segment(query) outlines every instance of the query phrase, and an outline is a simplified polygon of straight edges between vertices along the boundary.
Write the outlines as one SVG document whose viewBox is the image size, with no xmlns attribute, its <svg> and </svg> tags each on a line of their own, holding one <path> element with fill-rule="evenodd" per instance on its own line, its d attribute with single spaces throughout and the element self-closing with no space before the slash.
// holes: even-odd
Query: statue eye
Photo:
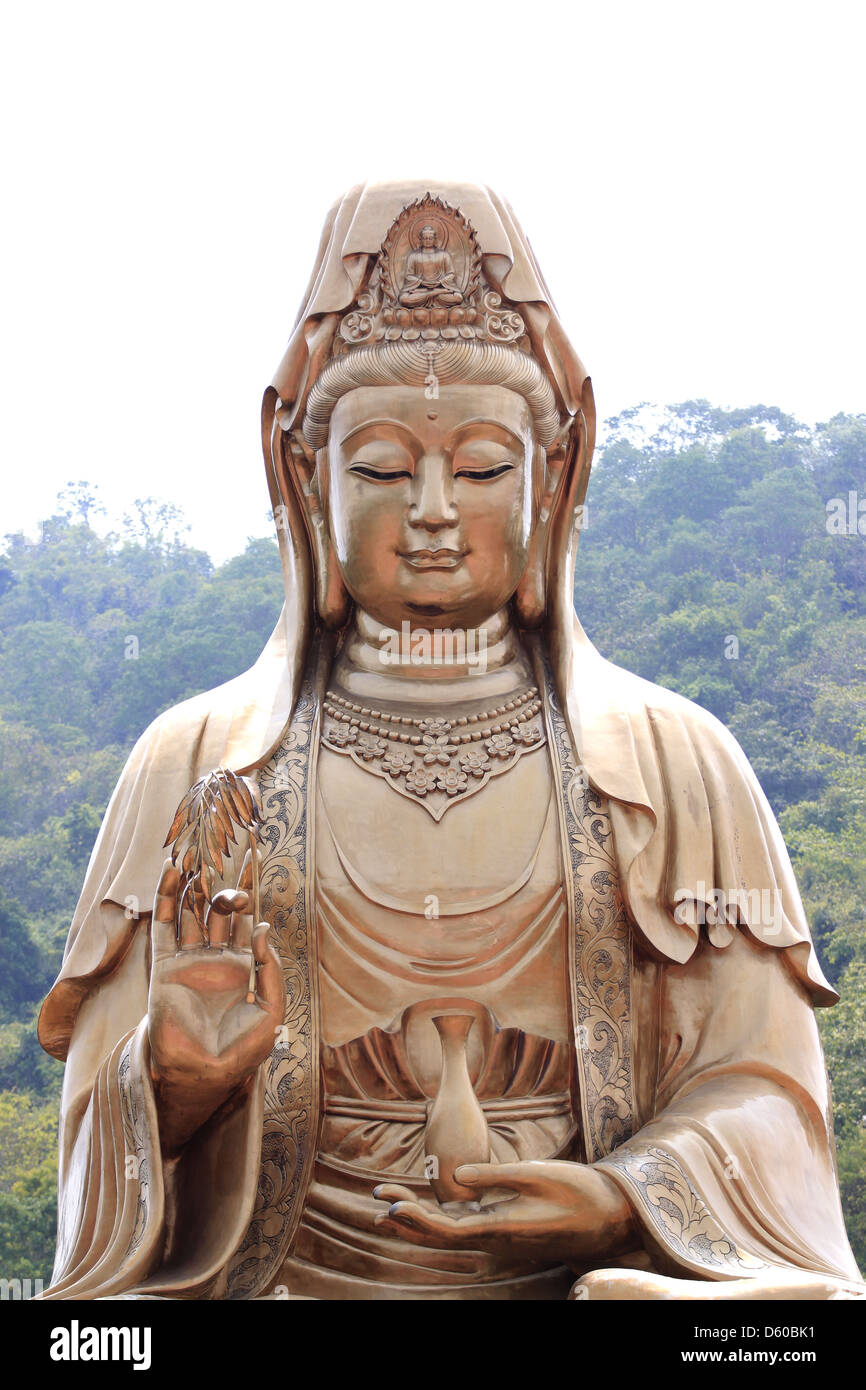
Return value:
<svg viewBox="0 0 866 1390">
<path fill-rule="evenodd" d="M 412 478 L 413 462 L 411 454 L 401 442 L 389 437 L 369 437 L 363 440 L 357 439 L 354 449 L 349 451 L 346 460 L 348 471 L 377 484 L 386 484 Z"/>
<path fill-rule="evenodd" d="M 489 434 L 474 432 L 461 440 L 453 455 L 453 474 L 455 478 L 465 479 L 471 482 L 484 483 L 495 480 L 518 467 L 522 459 L 522 451 L 516 441 L 514 447 L 505 439 L 497 438 L 498 430 Z"/>
<path fill-rule="evenodd" d="M 514 464 L 505 462 L 486 468 L 462 468 L 453 475 L 458 478 L 463 478 L 473 481 L 487 481 L 497 478 L 514 469 Z"/>
<path fill-rule="evenodd" d="M 391 482 L 401 479 L 408 479 L 412 476 L 408 469 L 385 469 L 373 466 L 362 462 L 351 466 L 349 471 L 376 482 Z"/>
</svg>

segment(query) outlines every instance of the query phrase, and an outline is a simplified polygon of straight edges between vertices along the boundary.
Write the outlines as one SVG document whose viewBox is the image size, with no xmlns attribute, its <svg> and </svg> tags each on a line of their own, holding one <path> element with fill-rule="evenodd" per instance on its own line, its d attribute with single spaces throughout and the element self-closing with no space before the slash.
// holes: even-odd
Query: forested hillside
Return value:
<svg viewBox="0 0 866 1390">
<path fill-rule="evenodd" d="M 635 410 L 609 423 L 592 479 L 579 553 L 576 604 L 585 627 L 604 655 L 703 704 L 730 726 L 752 760 L 782 825 L 795 864 L 822 964 L 844 998 L 837 1008 L 819 1013 L 835 1095 L 837 1146 L 846 1217 L 859 1262 L 866 1266 L 866 938 L 866 416 L 840 416 L 812 430 L 770 408 L 724 411 L 693 402 L 668 411 Z M 37 541 L 10 535 L 0 558 L 0 1276 L 48 1278 L 53 1253 L 57 1109 L 62 1067 L 40 1051 L 33 1031 L 38 1004 L 53 978 L 101 814 L 131 744 L 154 714 L 237 673 L 254 661 L 278 614 L 282 591 L 276 544 L 260 539 L 220 567 L 186 543 L 176 514 L 157 502 L 143 503 L 117 534 L 102 535 L 92 491 L 80 483 L 63 493 Z"/>
</svg>

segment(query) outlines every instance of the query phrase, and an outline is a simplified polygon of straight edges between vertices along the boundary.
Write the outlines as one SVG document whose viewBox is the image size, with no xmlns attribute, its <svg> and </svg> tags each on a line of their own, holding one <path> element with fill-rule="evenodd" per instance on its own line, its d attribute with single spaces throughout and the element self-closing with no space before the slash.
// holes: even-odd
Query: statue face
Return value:
<svg viewBox="0 0 866 1390">
<path fill-rule="evenodd" d="M 532 466 L 534 438 L 530 412 L 521 395 L 499 386 L 441 386 L 439 400 L 426 400 L 422 387 L 362 387 L 340 398 L 331 417 L 329 441 L 329 529 L 336 558 L 347 590 L 357 604 L 386 627 L 399 628 L 404 620 L 416 627 L 475 627 L 490 617 L 512 598 L 525 568 L 532 527 Z"/>
</svg>

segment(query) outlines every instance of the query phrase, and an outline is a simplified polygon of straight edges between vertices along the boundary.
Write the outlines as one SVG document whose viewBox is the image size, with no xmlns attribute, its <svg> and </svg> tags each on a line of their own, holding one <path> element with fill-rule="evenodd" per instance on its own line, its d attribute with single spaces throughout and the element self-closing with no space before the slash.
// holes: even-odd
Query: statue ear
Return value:
<svg viewBox="0 0 866 1390">
<path fill-rule="evenodd" d="M 519 624 L 525 628 L 536 628 L 543 622 L 547 607 L 546 576 L 548 546 L 553 515 L 570 449 L 570 428 L 562 432 L 546 451 L 541 445 L 536 447 L 534 490 L 535 523 L 530 543 L 527 564 L 515 595 L 515 607 Z"/>
<path fill-rule="evenodd" d="M 294 490 L 302 509 L 314 563 L 316 602 L 320 619 L 330 630 L 342 627 L 348 619 L 351 601 L 343 583 L 333 550 L 328 524 L 329 461 L 326 448 L 316 452 L 309 446 L 301 433 L 279 431 L 282 437 L 283 475 Z"/>
</svg>

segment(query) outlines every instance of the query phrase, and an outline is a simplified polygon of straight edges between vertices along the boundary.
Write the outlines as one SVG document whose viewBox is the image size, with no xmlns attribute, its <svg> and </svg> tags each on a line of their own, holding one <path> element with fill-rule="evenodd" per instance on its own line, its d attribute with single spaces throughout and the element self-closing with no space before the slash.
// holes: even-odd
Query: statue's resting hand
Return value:
<svg viewBox="0 0 866 1390">
<path fill-rule="evenodd" d="M 388 1182 L 375 1188 L 373 1196 L 391 1205 L 376 1220 L 377 1227 L 417 1244 L 445 1249 L 468 1249 L 525 1255 L 528 1260 L 557 1261 L 576 1266 L 595 1258 L 605 1258 L 635 1247 L 637 1241 L 631 1208 L 612 1178 L 592 1166 L 560 1160 L 533 1160 L 513 1163 L 464 1165 L 454 1172 L 458 1182 L 477 1189 L 479 1199 L 487 1189 L 513 1189 L 517 1196 L 483 1206 L 479 1212 L 454 1217 L 437 1206 L 418 1203 L 417 1193 Z"/>
<path fill-rule="evenodd" d="M 152 921 L 152 959 L 148 1007 L 148 1024 L 152 1073 L 156 1091 L 162 1148 L 169 1153 L 177 1150 L 239 1086 L 245 1084 L 272 1050 L 275 1032 L 284 1018 L 285 992 L 282 969 L 275 953 L 267 944 L 267 922 L 253 926 L 250 905 L 251 864 L 248 858 L 237 889 L 216 894 L 208 918 L 209 944 L 205 944 L 191 911 L 183 910 L 179 942 L 175 924 L 180 873 L 167 859 L 154 902 Z M 257 963 L 255 1000 L 248 1002 L 251 952 Z"/>
</svg>

